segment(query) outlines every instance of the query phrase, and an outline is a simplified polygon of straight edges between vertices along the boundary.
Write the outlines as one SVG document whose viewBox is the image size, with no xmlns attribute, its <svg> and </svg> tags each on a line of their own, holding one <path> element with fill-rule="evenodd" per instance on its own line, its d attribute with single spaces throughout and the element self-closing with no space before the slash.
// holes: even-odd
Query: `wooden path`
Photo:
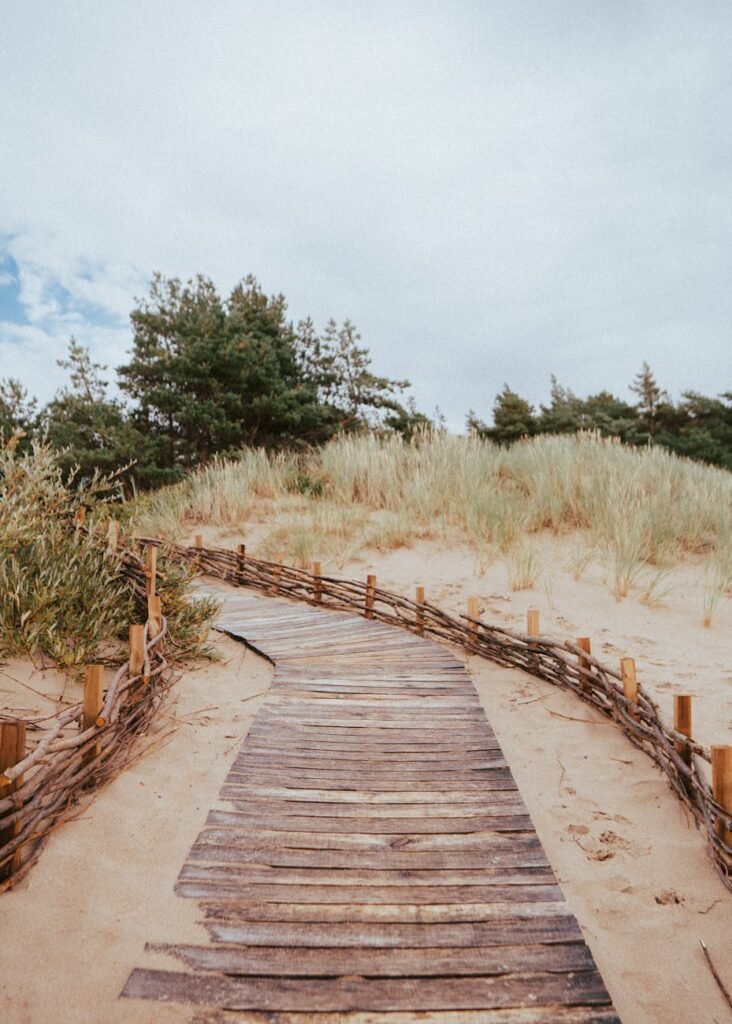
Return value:
<svg viewBox="0 0 732 1024">
<path fill-rule="evenodd" d="M 444 648 L 406 632 L 352 616 L 240 593 L 220 592 L 225 601 L 218 628 L 250 643 L 277 663 L 273 684 L 224 782 L 220 795 L 230 809 L 212 810 L 181 871 L 176 892 L 199 901 L 210 943 L 156 947 L 177 959 L 172 970 L 135 969 L 129 977 L 123 996 L 200 1005 L 195 1021 L 412 1021 L 520 1024 L 620 1024 L 590 952 L 558 886 L 509 769 L 463 665 Z"/>
</svg>

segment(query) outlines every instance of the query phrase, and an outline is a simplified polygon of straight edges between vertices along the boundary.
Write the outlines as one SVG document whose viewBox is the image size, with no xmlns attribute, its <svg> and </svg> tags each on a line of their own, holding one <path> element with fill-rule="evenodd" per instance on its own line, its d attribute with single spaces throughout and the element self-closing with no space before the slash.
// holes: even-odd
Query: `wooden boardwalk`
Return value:
<svg viewBox="0 0 732 1024">
<path fill-rule="evenodd" d="M 262 1020 L 282 1022 L 312 1020 L 469 1022 L 480 1024 L 618 1024 L 619 1020 L 575 919 L 564 900 L 506 762 L 463 665 L 444 648 L 403 631 L 352 616 L 239 593 L 224 592 L 219 628 L 250 643 L 277 663 L 272 686 L 224 782 L 220 795 L 230 809 L 212 810 L 181 871 L 176 892 L 198 902 L 211 940 L 205 945 L 171 944 L 161 948 L 176 960 L 170 970 L 135 969 L 129 977 L 123 996 L 199 1005 L 195 1021 Z"/>
</svg>

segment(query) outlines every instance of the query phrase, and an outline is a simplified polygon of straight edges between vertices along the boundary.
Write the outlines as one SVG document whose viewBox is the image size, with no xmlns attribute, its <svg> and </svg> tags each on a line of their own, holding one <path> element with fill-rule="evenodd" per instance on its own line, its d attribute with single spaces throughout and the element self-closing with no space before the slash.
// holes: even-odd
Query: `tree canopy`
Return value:
<svg viewBox="0 0 732 1024">
<path fill-rule="evenodd" d="M 732 470 L 732 392 L 726 392 L 712 399 L 691 391 L 684 392 L 680 401 L 676 405 L 657 382 L 649 365 L 645 361 L 629 388 L 637 400 L 631 404 L 605 390 L 582 399 L 551 376 L 550 403 L 540 405 L 538 416 L 530 404 L 507 385 L 495 398 L 493 409 L 493 425 L 489 426 L 472 411 L 467 416 L 467 427 L 501 444 L 508 444 L 520 438 L 545 433 L 574 433 L 580 430 L 594 430 L 632 445 L 659 444 L 684 456 Z"/>
<path fill-rule="evenodd" d="M 378 376 L 371 368 L 371 359 L 353 322 L 329 321 L 321 334 L 309 318 L 294 326 L 288 319 L 284 295 L 267 296 L 253 276 L 245 277 L 224 300 L 210 279 L 202 275 L 186 282 L 155 274 L 148 293 L 131 311 L 132 345 L 127 362 L 117 369 L 116 384 L 121 397 L 109 397 L 109 383 L 100 376 L 108 368 L 92 361 L 89 350 L 71 337 L 67 358 L 58 363 L 69 372 L 69 382 L 40 413 L 17 380 L 0 381 L 0 434 L 22 444 L 41 432 L 60 451 L 66 471 L 77 468 L 82 476 L 134 464 L 130 480 L 143 488 L 173 481 L 190 468 L 207 463 L 214 455 L 233 453 L 242 446 L 299 447 L 321 443 L 338 433 L 367 429 L 394 430 L 407 435 L 426 419 L 409 400 L 404 406 L 399 398 L 410 382 Z"/>
<path fill-rule="evenodd" d="M 106 380 L 107 367 L 93 361 L 89 349 L 72 337 L 66 358 L 58 362 L 69 374 L 68 382 L 42 410 L 17 379 L 0 380 L 0 438 L 22 453 L 38 438 L 46 438 L 60 454 L 58 464 L 81 480 L 129 467 L 123 478 L 127 491 L 170 483 L 215 456 L 234 454 L 243 446 L 291 449 L 319 444 L 339 434 L 361 431 L 397 432 L 409 440 L 419 429 L 440 426 L 418 410 L 412 397 L 403 397 L 410 382 L 383 377 L 373 370 L 371 356 L 353 322 L 329 320 L 320 332 L 311 318 L 290 322 L 284 295 L 267 295 L 253 275 L 243 278 L 225 298 L 204 274 L 187 281 L 155 274 L 145 297 L 137 300 L 131 313 L 132 341 L 127 361 L 117 368 L 114 381 Z M 582 398 L 551 376 L 549 401 L 537 410 L 506 382 L 494 399 L 490 424 L 471 410 L 467 416 L 467 429 L 500 445 L 538 434 L 594 430 L 633 445 L 660 444 L 682 455 L 732 470 L 732 391 L 708 397 L 689 390 L 674 404 L 645 361 L 629 387 L 629 401 L 604 390 Z"/>
</svg>

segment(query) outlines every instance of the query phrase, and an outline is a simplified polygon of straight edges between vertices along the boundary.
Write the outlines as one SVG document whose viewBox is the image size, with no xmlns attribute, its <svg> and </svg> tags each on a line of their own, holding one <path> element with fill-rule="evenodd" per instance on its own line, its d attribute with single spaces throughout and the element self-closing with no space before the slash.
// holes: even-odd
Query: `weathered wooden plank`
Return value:
<svg viewBox="0 0 732 1024">
<path fill-rule="evenodd" d="M 271 814 L 278 816 L 289 814 L 301 816 L 364 818 L 408 818 L 489 816 L 522 815 L 527 813 L 525 806 L 515 793 L 490 793 L 489 797 L 501 798 L 494 800 L 486 798 L 469 803 L 445 804 L 420 803 L 380 804 L 339 804 L 331 802 L 318 803 L 305 801 L 240 798 L 244 795 L 238 786 L 223 785 L 220 796 L 231 801 L 238 812 L 260 816 Z"/>
<path fill-rule="evenodd" d="M 471 772 L 506 764 L 503 756 L 489 753 L 480 758 L 466 758 L 463 762 L 456 760 L 443 761 L 436 756 L 431 760 L 414 760 L 405 756 L 370 760 L 346 761 L 339 759 L 294 756 L 285 752 L 274 752 L 267 754 L 248 750 L 236 759 L 235 766 L 243 772 L 252 767 L 303 768 L 309 770 L 343 772 L 376 772 L 385 771 L 436 772 L 452 771 Z"/>
<path fill-rule="evenodd" d="M 391 751 L 369 746 L 361 749 L 359 744 L 351 743 L 341 749 L 335 749 L 320 743 L 316 738 L 314 742 L 293 744 L 283 749 L 272 742 L 253 737 L 251 743 L 243 746 L 235 761 L 236 765 L 248 765 L 260 760 L 264 763 L 272 763 L 271 758 L 280 758 L 275 763 L 294 762 L 298 766 L 322 767 L 311 763 L 315 761 L 330 761 L 326 767 L 337 770 L 366 768 L 375 762 L 387 769 L 406 765 L 418 770 L 433 765 L 441 770 L 473 770 L 484 765 L 505 764 L 503 752 L 497 747 L 486 747 L 467 751 L 462 759 L 453 752 L 436 750 L 423 745 L 420 750 L 406 751 Z"/>
<path fill-rule="evenodd" d="M 357 776 L 325 779 L 317 776 L 301 777 L 297 775 L 273 772 L 257 773 L 253 771 L 244 777 L 241 785 L 237 782 L 224 782 L 228 790 L 220 792 L 222 799 L 234 801 L 240 799 L 233 790 L 257 791 L 255 795 L 270 794 L 276 790 L 288 799 L 296 800 L 302 791 L 339 794 L 360 793 L 364 795 L 363 803 L 375 803 L 372 796 L 393 794 L 396 798 L 396 803 L 400 803 L 399 797 L 406 794 L 406 800 L 410 802 L 410 794 L 421 794 L 419 800 L 423 803 L 435 804 L 441 802 L 432 798 L 439 794 L 450 793 L 455 794 L 455 801 L 442 801 L 446 806 L 451 803 L 464 803 L 479 802 L 487 806 L 492 800 L 492 794 L 514 795 L 514 799 L 520 799 L 516 785 L 504 775 L 493 777 L 492 773 L 483 780 L 457 779 L 453 785 L 440 779 L 413 778 L 404 780 L 411 786 L 405 790 L 404 783 L 392 778 L 374 780 Z M 321 787 L 328 784 L 328 791 Z M 241 793 L 248 798 L 249 794 Z"/>
<path fill-rule="evenodd" d="M 464 751 L 467 755 L 498 751 L 500 747 L 488 737 L 476 740 L 462 739 L 460 746 L 448 741 L 426 740 L 424 736 L 415 740 L 391 736 L 384 739 L 368 739 L 360 734 L 356 745 L 353 737 L 337 738 L 318 737 L 317 748 L 312 741 L 312 737 L 295 737 L 289 730 L 285 749 L 293 753 L 303 752 L 318 755 L 321 751 L 328 756 L 337 756 L 338 752 L 350 755 L 352 759 L 368 759 L 374 755 L 423 754 L 426 758 L 434 754 L 457 755 Z M 265 751 L 282 749 L 282 734 L 274 729 L 269 735 L 262 733 L 248 733 L 241 750 L 242 754 L 258 747 Z"/>
<path fill-rule="evenodd" d="M 364 730 L 382 733 L 391 730 L 419 732 L 430 730 L 438 730 L 446 735 L 455 734 L 457 738 L 465 733 L 471 736 L 482 736 L 486 734 L 480 715 L 433 715 L 429 713 L 421 714 L 415 713 L 408 717 L 384 714 L 378 715 L 378 728 L 374 724 L 374 717 L 370 715 L 346 714 L 342 711 L 318 712 L 317 718 L 312 710 L 303 715 L 298 715 L 266 709 L 258 723 L 258 728 L 267 724 L 282 727 L 293 725 L 298 733 L 304 732 L 308 727 L 315 731 L 333 734 L 336 729 Z"/>
<path fill-rule="evenodd" d="M 413 702 L 414 696 L 379 694 L 374 696 L 360 692 L 357 698 L 350 693 L 339 690 L 340 698 L 333 694 L 307 693 L 301 698 L 291 698 L 288 703 L 274 702 L 278 696 L 276 689 L 263 704 L 267 719 L 280 721 L 290 718 L 296 728 L 301 724 L 313 726 L 311 720 L 317 714 L 318 720 L 326 724 L 338 714 L 348 719 L 363 717 L 367 712 L 376 713 L 378 719 L 388 714 L 408 720 L 405 725 L 411 720 L 432 718 L 442 715 L 450 720 L 452 731 L 458 731 L 463 721 L 471 721 L 474 727 L 481 724 L 478 706 L 464 701 L 464 707 L 442 707 L 440 696 L 419 696 L 421 706 L 411 707 L 405 702 Z M 381 709 L 369 706 L 379 702 Z M 346 697 L 351 698 L 349 705 L 344 703 Z M 375 718 L 373 725 L 377 726 L 381 723 Z M 284 690 L 281 694 L 290 694 L 291 690 Z M 300 715 L 306 716 L 303 722 Z"/>
<path fill-rule="evenodd" d="M 286 773 L 261 769 L 254 770 L 242 776 L 242 781 L 249 786 L 271 786 L 310 789 L 327 786 L 334 792 L 340 789 L 352 792 L 404 792 L 418 788 L 424 791 L 431 790 L 445 792 L 452 783 L 459 792 L 482 794 L 494 787 L 483 784 L 480 775 L 474 779 L 461 777 L 453 782 L 442 777 L 411 775 L 405 774 L 403 778 L 392 776 L 386 779 L 381 779 L 375 774 L 364 776 L 357 773 L 328 778 L 323 774 L 303 772 L 299 773 L 293 768 Z"/>
<path fill-rule="evenodd" d="M 381 904 L 396 905 L 407 904 L 411 906 L 488 903 L 493 901 L 508 902 L 513 898 L 520 902 L 557 900 L 564 899 L 550 872 L 535 873 L 524 870 L 520 873 L 512 872 L 503 877 L 487 877 L 483 886 L 400 886 L 294 885 L 258 883 L 245 884 L 238 878 L 206 879 L 179 879 L 174 890 L 185 898 L 221 900 L 231 898 L 243 902 L 301 904 L 309 903 L 350 905 Z"/>
<path fill-rule="evenodd" d="M 343 777 L 339 778 L 305 777 L 293 770 L 288 774 L 252 770 L 241 775 L 243 780 L 248 786 L 276 787 L 311 790 L 326 785 L 330 791 L 372 793 L 399 793 L 413 790 L 418 779 L 391 779 Z M 490 789 L 515 789 L 515 783 L 507 769 L 498 768 L 491 771 L 482 772 L 478 781 L 460 780 L 454 784 L 456 789 L 462 793 L 472 793 L 483 794 Z M 444 779 L 432 780 L 419 777 L 418 782 L 419 789 L 425 792 L 445 792 L 447 787 Z"/>
<path fill-rule="evenodd" d="M 361 851 L 327 851 L 319 850 L 291 851 L 248 849 L 222 843 L 202 842 L 198 841 L 188 854 L 188 861 L 203 861 L 211 863 L 244 863 L 266 867 L 297 867 L 319 869 L 369 869 L 379 871 L 422 871 L 429 870 L 450 871 L 479 870 L 486 866 L 501 867 L 526 867 L 549 866 L 542 849 L 499 849 L 453 854 L 446 853 L 390 852 L 379 850 L 369 853 Z"/>
<path fill-rule="evenodd" d="M 346 818 L 261 815 L 242 814 L 239 818 L 244 820 L 249 828 L 274 830 L 336 833 L 340 831 L 376 834 L 428 834 L 465 833 L 488 830 L 506 832 L 526 831 L 532 829 L 529 815 L 508 815 L 460 817 L 426 817 L 379 819 L 365 818 Z M 231 824 L 231 812 L 220 812 L 212 811 L 207 820 L 212 824 Z"/>
<path fill-rule="evenodd" d="M 473 851 L 482 855 L 487 851 L 505 849 L 544 850 L 534 831 L 498 833 L 489 831 L 472 833 L 417 835 L 371 835 L 360 833 L 322 833 L 287 831 L 251 831 L 234 826 L 205 827 L 198 836 L 197 843 L 212 842 L 252 849 L 266 848 L 279 850 L 294 849 L 352 850 L 432 852 Z"/>
<path fill-rule="evenodd" d="M 455 713 L 475 710 L 482 707 L 476 693 L 436 691 L 428 696 L 420 692 L 396 692 L 392 689 L 361 691 L 356 695 L 345 689 L 343 682 L 337 686 L 315 689 L 300 683 L 298 688 L 280 684 L 270 689 L 267 700 L 269 707 L 297 709 L 308 703 L 314 707 L 380 710 L 388 709 L 404 713 L 443 710 Z"/>
<path fill-rule="evenodd" d="M 424 762 L 395 761 L 389 765 L 376 761 L 361 761 L 354 763 L 341 763 L 321 765 L 310 762 L 293 762 L 291 758 L 284 757 L 277 762 L 276 754 L 268 758 L 256 757 L 243 757 L 236 760 L 230 774 L 245 774 L 253 770 L 287 772 L 288 768 L 296 772 L 305 771 L 315 774 L 338 777 L 342 775 L 358 775 L 383 777 L 398 776 L 432 777 L 448 780 L 458 778 L 483 778 L 481 773 L 494 768 L 509 768 L 502 754 L 497 754 L 490 757 L 486 756 L 479 761 L 462 765 L 457 762 L 449 762 L 446 766 Z"/>
<path fill-rule="evenodd" d="M 511 972 L 542 971 L 557 973 L 594 970 L 594 963 L 585 943 L 570 943 L 537 945 L 391 949 L 365 948 L 314 949 L 298 948 L 296 957 L 288 948 L 263 946 L 257 947 L 175 945 L 166 943 L 145 947 L 155 952 L 167 953 L 194 969 L 240 975 L 280 975 L 290 977 L 321 977 L 331 975 L 362 975 L 372 977 L 488 976 L 506 974 Z"/>
<path fill-rule="evenodd" d="M 418 1024 L 621 1024 L 620 1019 L 612 1008 L 603 1007 L 573 1006 L 554 1006 L 493 1009 L 419 1011 Z M 356 1011 L 319 1012 L 317 1017 L 296 1012 L 278 1011 L 276 1015 L 276 1024 L 324 1024 L 415 1024 L 415 1014 L 409 1011 L 403 1012 L 398 1011 L 373 1013 Z M 248 1010 L 245 1019 L 238 1010 L 230 1012 L 222 1009 L 208 1009 L 199 1006 L 195 1015 L 195 1024 L 245 1024 L 275 1024 L 275 1019 L 269 1011 Z"/>
<path fill-rule="evenodd" d="M 554 915 L 549 918 L 497 918 L 490 921 L 456 925 L 443 924 L 395 925 L 383 923 L 318 924 L 314 923 L 250 921 L 243 926 L 209 921 L 206 926 L 214 941 L 249 946 L 284 946 L 289 949 L 300 948 L 310 949 L 343 948 L 352 946 L 385 949 L 437 949 L 447 946 L 497 946 L 561 942 L 582 942 L 583 937 L 574 918 Z"/>
<path fill-rule="evenodd" d="M 267 794 L 278 793 L 275 801 L 296 801 L 344 803 L 355 803 L 367 805 L 419 803 L 447 807 L 460 803 L 498 805 L 523 804 L 514 781 L 506 777 L 500 766 L 463 773 L 444 775 L 438 772 L 404 770 L 400 779 L 396 771 L 381 773 L 375 769 L 346 769 L 330 774 L 328 769 L 305 766 L 285 765 L 278 769 L 275 765 L 253 764 L 249 769 L 234 765 L 223 783 L 222 797 L 226 799 L 269 799 Z M 316 797 L 302 794 L 331 794 Z M 398 789 L 391 788 L 394 783 L 400 784 Z"/>
<path fill-rule="evenodd" d="M 289 686 L 305 685 L 343 686 L 360 685 L 366 687 L 384 687 L 388 688 L 403 687 L 414 691 L 421 687 L 460 690 L 474 694 L 475 690 L 471 686 L 470 677 L 463 671 L 451 672 L 446 665 L 438 672 L 433 671 L 423 672 L 415 665 L 413 672 L 381 671 L 375 673 L 361 670 L 355 671 L 346 662 L 342 661 L 337 666 L 337 671 L 321 671 L 315 666 L 309 666 L 307 671 L 299 669 L 294 663 L 279 666 L 276 680 L 278 685 Z"/>
<path fill-rule="evenodd" d="M 432 804 L 428 797 L 431 792 L 450 792 L 450 782 L 441 778 L 423 777 L 407 775 L 401 780 L 392 777 L 386 780 L 379 779 L 377 775 L 361 776 L 350 774 L 328 779 L 324 775 L 304 772 L 299 775 L 291 768 L 288 773 L 272 771 L 268 772 L 259 769 L 239 776 L 224 784 L 236 786 L 240 784 L 250 790 L 254 788 L 284 788 L 294 792 L 300 789 L 311 792 L 327 785 L 331 793 L 387 793 L 396 794 L 409 793 L 419 790 L 426 795 L 422 801 Z M 456 791 L 465 795 L 461 803 L 475 802 L 493 792 L 515 797 L 518 792 L 514 787 L 487 785 L 478 780 L 461 778 L 454 783 Z M 354 814 L 360 813 L 360 809 L 354 806 Z M 447 803 L 440 803 L 433 806 L 448 806 Z M 224 799 L 235 799 L 232 794 Z"/>
<path fill-rule="evenodd" d="M 407 722 L 401 721 L 392 722 L 372 719 L 343 718 L 318 721 L 311 714 L 307 718 L 278 719 L 272 714 L 256 720 L 251 730 L 253 736 L 265 735 L 273 729 L 279 734 L 279 741 L 283 741 L 291 731 L 294 738 L 305 739 L 350 739 L 360 742 L 367 742 L 371 739 L 384 739 L 393 743 L 395 735 L 401 739 L 429 741 L 426 733 L 433 732 L 441 742 L 455 742 L 458 746 L 465 740 L 487 739 L 490 735 L 476 718 L 471 724 L 454 726 L 436 719 L 417 722 L 413 719 Z"/>
<path fill-rule="evenodd" d="M 436 889 L 447 887 L 481 887 L 491 881 L 497 884 L 510 884 L 515 881 L 530 881 L 539 872 L 544 871 L 543 881 L 549 881 L 549 869 L 542 865 L 533 865 L 505 867 L 488 863 L 479 870 L 395 870 L 292 868 L 269 867 L 252 864 L 226 863 L 226 864 L 190 862 L 184 864 L 179 874 L 180 881 L 188 880 L 248 884 L 323 886 L 357 888 L 406 887 L 414 891 L 421 887 Z"/>
<path fill-rule="evenodd" d="M 501 796 L 508 800 L 518 798 L 518 791 L 515 786 L 502 785 L 480 787 L 480 791 L 466 792 L 452 789 L 428 790 L 403 790 L 396 792 L 374 792 L 351 790 L 294 789 L 286 787 L 256 786 L 240 781 L 247 776 L 237 773 L 229 778 L 234 778 L 242 799 L 265 800 L 269 799 L 321 803 L 384 805 L 412 803 L 428 803 L 432 806 L 450 806 L 463 803 L 473 803 L 486 792 L 486 799 Z M 360 807 L 353 810 L 360 812 Z"/>
<path fill-rule="evenodd" d="M 326 681 L 313 681 L 304 678 L 300 679 L 283 680 L 278 675 L 270 687 L 269 696 L 275 697 L 304 695 L 300 699 L 306 699 L 314 694 L 320 699 L 379 700 L 383 699 L 416 701 L 449 700 L 466 700 L 469 707 L 478 699 L 474 687 L 466 680 L 462 682 L 429 680 L 412 683 L 402 679 L 392 681 L 385 679 L 374 681 L 347 680 L 341 677 Z"/>
<path fill-rule="evenodd" d="M 298 724 L 337 725 L 342 718 L 344 724 L 349 726 L 354 722 L 373 722 L 374 712 L 373 702 L 367 704 L 357 701 L 348 703 L 330 698 L 311 699 L 294 702 L 278 702 L 272 698 L 262 705 L 263 713 L 261 721 L 292 721 Z M 402 708 L 384 698 L 377 712 L 379 723 L 397 722 L 406 727 L 429 722 L 446 724 L 454 729 L 462 728 L 462 723 L 483 725 L 484 715 L 477 701 L 474 706 L 444 707 L 435 706 L 432 701 L 426 700 L 414 706 Z"/>
<path fill-rule="evenodd" d="M 526 902 L 510 901 L 483 903 L 451 904 L 392 905 L 359 903 L 339 904 L 281 903 L 249 903 L 232 898 L 227 900 L 206 900 L 201 904 L 205 919 L 231 922 L 270 921 L 358 923 L 386 923 L 423 924 L 484 922 L 497 918 L 514 916 L 523 917 L 573 916 L 563 900 Z"/>
<path fill-rule="evenodd" d="M 493 754 L 500 749 L 497 745 L 458 751 L 454 749 L 426 749 L 422 746 L 412 750 L 406 749 L 385 750 L 381 748 L 355 748 L 351 746 L 344 748 L 325 748 L 315 749 L 311 746 L 298 746 L 288 743 L 285 752 L 270 745 L 246 743 L 237 757 L 235 764 L 254 755 L 263 755 L 267 757 L 286 757 L 302 764 L 307 764 L 324 758 L 330 761 L 342 761 L 355 767 L 374 760 L 398 763 L 405 761 L 413 762 L 444 763 L 472 765 L 483 759 L 486 754 Z"/>
<path fill-rule="evenodd" d="M 374 770 L 394 771 L 403 767 L 413 771 L 461 771 L 469 773 L 486 768 L 508 767 L 502 751 L 494 748 L 481 751 L 467 752 L 465 758 L 447 757 L 438 751 L 424 750 L 420 752 L 386 752 L 376 749 L 357 752 L 355 743 L 351 750 L 338 751 L 336 755 L 316 741 L 301 751 L 295 748 L 278 749 L 274 744 L 259 743 L 243 747 L 233 764 L 234 768 L 248 768 L 260 764 L 264 767 L 302 767 L 332 771 L 363 771 Z M 354 754 L 358 752 L 360 757 L 347 757 L 342 754 Z M 326 764 L 317 764 L 321 761 L 329 762 Z"/>
<path fill-rule="evenodd" d="M 302 1012 L 363 1010 L 378 1011 L 406 1010 L 485 1009 L 504 1007 L 520 1007 L 528 1003 L 548 1006 L 575 1005 L 579 1002 L 601 1006 L 609 1004 L 609 998 L 599 975 L 594 971 L 552 974 L 548 972 L 481 978 L 368 979 L 348 977 L 333 979 L 294 979 L 286 978 L 248 979 L 164 971 L 135 969 L 121 994 L 127 998 L 142 998 L 225 1007 L 232 1010 L 263 1009 L 270 1011 L 285 1010 Z"/>
<path fill-rule="evenodd" d="M 278 665 L 278 676 L 286 680 L 305 678 L 317 681 L 342 680 L 347 681 L 398 682 L 402 681 L 406 684 L 438 681 L 443 684 L 455 683 L 461 685 L 470 679 L 463 665 L 455 661 L 442 661 L 438 669 L 421 667 L 413 658 L 401 668 L 390 665 L 381 665 L 377 651 L 370 664 L 357 666 L 338 659 L 332 660 L 330 664 L 302 667 L 291 661 L 286 665 Z"/>
</svg>

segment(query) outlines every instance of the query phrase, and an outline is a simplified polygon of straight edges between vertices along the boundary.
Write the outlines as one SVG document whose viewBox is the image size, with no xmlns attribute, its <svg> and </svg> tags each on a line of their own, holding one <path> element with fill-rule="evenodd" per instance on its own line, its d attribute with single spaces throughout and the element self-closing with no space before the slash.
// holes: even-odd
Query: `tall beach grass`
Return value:
<svg viewBox="0 0 732 1024">
<path fill-rule="evenodd" d="M 659 447 L 629 448 L 594 435 L 539 436 L 504 449 L 481 439 L 428 431 L 405 444 L 399 437 L 348 436 L 300 456 L 246 450 L 235 461 L 216 461 L 179 484 L 144 499 L 137 512 L 139 528 L 173 535 L 200 523 L 231 527 L 245 524 L 256 502 L 270 502 L 273 517 L 290 502 L 290 508 L 265 546 L 298 549 L 304 563 L 312 552 L 305 539 L 310 534 L 318 544 L 327 536 L 338 538 L 331 545 L 339 561 L 362 547 L 407 545 L 416 537 L 458 532 L 474 546 L 477 565 L 499 555 L 514 566 L 530 535 L 546 531 L 556 534 L 579 533 L 583 548 L 604 564 L 609 585 L 618 601 L 642 583 L 641 576 L 661 577 L 690 554 L 704 556 L 710 565 L 720 561 L 719 571 L 710 573 L 707 590 L 718 594 L 728 587 L 724 570 L 732 527 L 732 474 L 683 459 Z M 573 571 L 581 573 L 586 559 L 579 557 Z M 710 621 L 719 596 L 704 613 Z"/>
</svg>

